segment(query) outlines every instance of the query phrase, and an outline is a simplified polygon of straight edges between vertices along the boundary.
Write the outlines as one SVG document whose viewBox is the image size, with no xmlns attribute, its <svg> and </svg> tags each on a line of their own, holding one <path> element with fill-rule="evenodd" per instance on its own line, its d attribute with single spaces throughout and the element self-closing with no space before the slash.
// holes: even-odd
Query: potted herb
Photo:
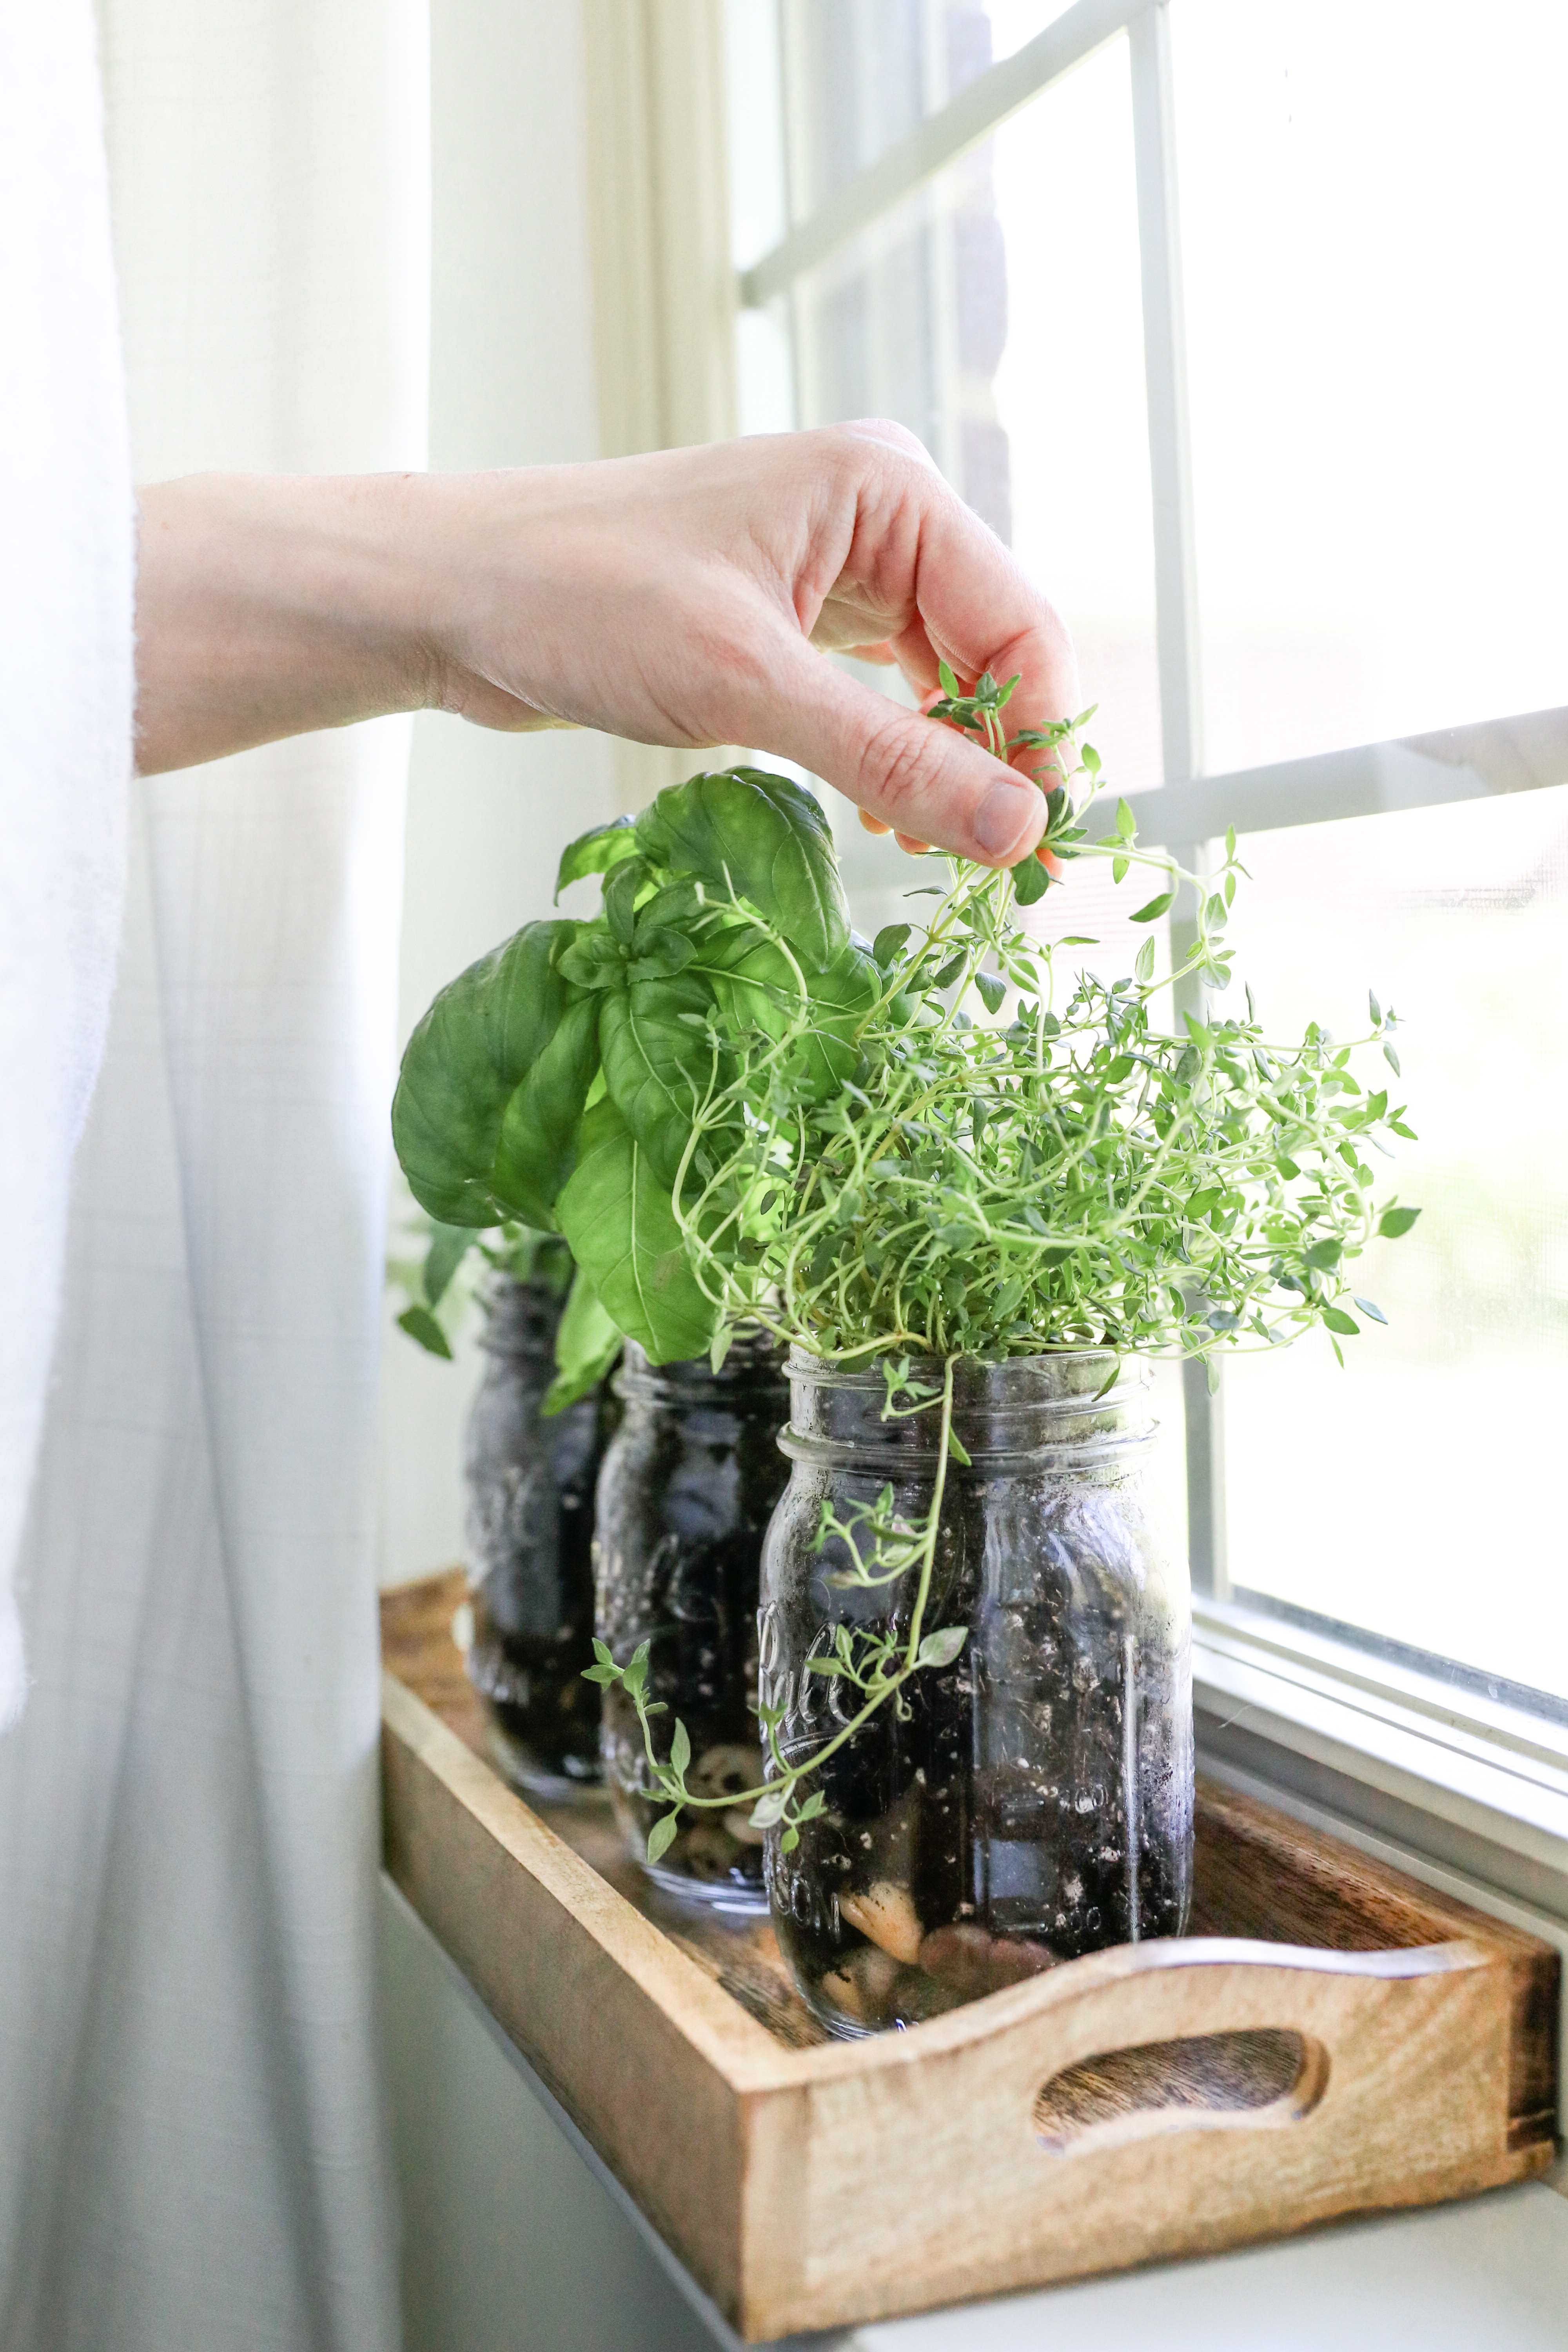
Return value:
<svg viewBox="0 0 1568 2352">
<path fill-rule="evenodd" d="M 1124 802 L 1107 835 L 1088 836 L 1100 763 L 1075 725 L 1006 736 L 1007 685 L 945 679 L 934 721 L 958 726 L 1005 759 L 1037 752 L 1049 815 L 1041 855 L 1010 874 L 956 864 L 926 919 L 854 942 L 824 817 L 799 787 L 749 767 L 695 778 L 566 851 L 561 879 L 604 874 L 604 912 L 591 922 L 533 924 L 437 1000 L 405 1058 L 394 1130 L 416 1195 L 558 1225 L 600 1309 L 657 1363 L 708 1350 L 720 1364 L 739 1328 L 762 1328 L 792 1350 L 794 1472 L 765 1561 L 760 1717 L 769 1761 L 750 1819 L 766 1832 L 773 1908 L 807 1998 L 837 2031 L 900 2021 L 1092 1945 L 1182 1927 L 1192 1817 L 1185 1574 L 1142 1494 L 1141 1360 L 1277 1346 L 1323 1325 L 1336 1346 L 1379 1310 L 1348 1292 L 1345 1269 L 1375 1229 L 1396 1234 L 1416 1213 L 1373 1200 L 1366 1149 L 1408 1130 L 1384 1089 L 1365 1092 L 1343 1045 L 1315 1026 L 1288 1049 L 1268 1039 L 1254 1013 L 1158 1023 L 1152 936 L 1124 979 L 1067 978 L 1017 918 L 1069 861 L 1092 856 L 1157 882 L 1133 919 L 1152 925 L 1184 883 L 1198 892 L 1194 940 L 1171 979 L 1228 983 L 1225 928 L 1240 872 L 1234 835 L 1205 882 L 1140 843 Z M 645 1647 L 625 1659 L 601 1641 L 592 1676 L 638 1712 L 649 1785 L 665 1802 L 647 1842 L 656 1862 L 688 1818 L 738 1804 L 694 1785 L 689 1734 L 658 1717 Z M 1392 1018 L 1371 1001 L 1368 1038 L 1395 1066 Z"/>
<path fill-rule="evenodd" d="M 625 1414 L 599 1478 L 595 1538 L 595 1633 L 604 1651 L 625 1665 L 642 1656 L 641 1708 L 618 1679 L 604 1691 L 602 1758 L 612 1804 L 628 1846 L 665 1891 L 736 1912 L 764 1911 L 763 1832 L 751 1818 L 764 1763 L 757 1727 L 760 1573 L 763 1538 L 789 1470 L 776 1442 L 790 1408 L 782 1351 L 765 1330 L 742 1330 L 717 1369 L 707 1356 L 658 1366 L 630 1339 L 618 1381 Z M 687 1785 L 707 1799 L 738 1799 L 688 1811 L 649 1862 L 647 1842 L 667 1806 L 651 1768 L 669 1765 L 679 1727 L 685 1743 Z"/>
<path fill-rule="evenodd" d="M 474 1292 L 470 1270 L 478 1262 L 485 1369 L 468 1416 L 464 1445 L 469 1626 L 464 1646 L 467 1673 L 487 1706 L 491 1753 L 507 1778 L 536 1797 L 568 1798 L 599 1782 L 600 1705 L 583 1671 L 593 1660 L 595 1496 L 598 1472 L 619 1415 L 608 1377 L 620 1342 L 584 1357 L 564 1335 L 576 1369 L 568 1381 L 555 1363 L 573 1269 L 565 1242 L 510 1223 L 482 1235 L 468 1227 L 436 1223 L 420 1261 L 395 1263 L 390 1271 L 407 1299 L 398 1325 L 430 1353 L 450 1360 L 454 1303 L 459 1313 Z"/>
</svg>

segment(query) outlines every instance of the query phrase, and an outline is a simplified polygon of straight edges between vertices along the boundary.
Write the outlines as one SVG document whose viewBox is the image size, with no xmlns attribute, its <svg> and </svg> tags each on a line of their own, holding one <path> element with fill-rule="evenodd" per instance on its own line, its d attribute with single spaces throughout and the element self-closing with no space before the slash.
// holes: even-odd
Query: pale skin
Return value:
<svg viewBox="0 0 1568 2352">
<path fill-rule="evenodd" d="M 188 766 L 270 740 L 395 711 L 437 708 L 501 730 L 578 725 L 699 753 L 732 743 L 799 762 L 859 804 L 863 822 L 917 850 L 929 843 L 990 866 L 1011 865 L 1033 849 L 1046 820 L 1041 793 L 972 744 L 873 692 L 824 656 L 835 651 L 899 667 L 919 701 L 937 694 L 939 657 L 969 687 L 982 671 L 1024 678 L 1007 714 L 1011 732 L 1072 716 L 1079 700 L 1071 643 L 1056 612 L 898 425 L 872 423 L 596 464 L 480 474 L 342 477 L 198 475 L 142 492 L 138 589 L 138 765 L 146 775 Z"/>
</svg>

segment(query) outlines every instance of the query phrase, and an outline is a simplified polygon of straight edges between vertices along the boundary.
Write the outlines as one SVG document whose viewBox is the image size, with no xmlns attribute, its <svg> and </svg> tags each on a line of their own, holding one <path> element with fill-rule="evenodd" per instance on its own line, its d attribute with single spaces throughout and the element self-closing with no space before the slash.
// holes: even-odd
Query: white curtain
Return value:
<svg viewBox="0 0 1568 2352">
<path fill-rule="evenodd" d="M 78 1166 L 60 1343 L 22 1571 L 32 1693 L 19 1727 L 0 1742 L 0 2347 L 22 2352 L 385 2352 L 397 2341 L 395 2270 L 372 1995 L 376 1709 L 372 1464 L 407 723 L 381 721 L 136 788 L 126 932 L 106 1063 Z M 136 471 L 144 480 L 210 466 L 356 471 L 422 463 L 427 274 L 426 38 L 421 0 L 106 0 L 99 14 Z"/>
</svg>

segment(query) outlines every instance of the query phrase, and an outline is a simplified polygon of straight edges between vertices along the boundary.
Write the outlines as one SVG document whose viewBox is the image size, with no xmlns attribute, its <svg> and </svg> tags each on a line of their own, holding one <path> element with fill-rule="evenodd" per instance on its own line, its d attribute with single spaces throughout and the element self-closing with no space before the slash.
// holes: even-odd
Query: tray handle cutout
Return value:
<svg viewBox="0 0 1568 2352">
<path fill-rule="evenodd" d="M 1050 2077 L 1035 2097 L 1033 2118 L 1037 2142 L 1052 2157 L 1089 2153 L 1157 2135 L 1194 2129 L 1279 2127 L 1300 2121 L 1321 2102 L 1330 2076 L 1329 2053 L 1321 2042 L 1290 2029 L 1253 2029 L 1171 2039 L 1095 2053 Z"/>
</svg>

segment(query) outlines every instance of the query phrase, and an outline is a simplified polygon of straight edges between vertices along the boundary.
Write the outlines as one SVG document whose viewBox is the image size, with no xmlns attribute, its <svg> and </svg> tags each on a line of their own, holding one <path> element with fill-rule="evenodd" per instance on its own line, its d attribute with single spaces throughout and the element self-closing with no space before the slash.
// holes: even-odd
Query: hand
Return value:
<svg viewBox="0 0 1568 2352">
<path fill-rule="evenodd" d="M 799 761 L 915 845 L 931 842 L 991 865 L 1011 864 L 1032 848 L 1045 823 L 1041 793 L 957 735 L 874 693 L 824 656 L 837 651 L 898 665 L 919 699 L 936 694 L 940 656 L 968 684 L 984 669 L 1025 680 L 1008 710 L 1010 727 L 1044 726 L 1077 707 L 1076 667 L 1062 623 L 900 427 L 872 425 L 725 444 L 596 465 L 489 474 L 349 478 L 207 477 L 162 486 L 144 494 L 139 619 L 140 754 L 146 772 L 381 710 L 438 705 L 485 725 L 517 730 L 571 723 L 695 751 L 733 742 Z"/>
</svg>

